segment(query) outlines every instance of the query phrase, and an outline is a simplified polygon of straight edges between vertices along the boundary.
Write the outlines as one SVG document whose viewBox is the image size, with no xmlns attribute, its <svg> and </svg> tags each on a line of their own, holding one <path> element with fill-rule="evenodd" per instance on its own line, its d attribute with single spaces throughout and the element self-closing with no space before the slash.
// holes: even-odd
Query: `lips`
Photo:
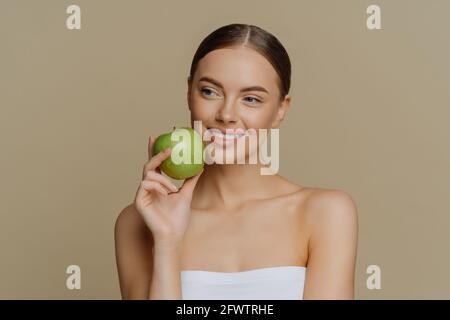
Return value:
<svg viewBox="0 0 450 320">
<path fill-rule="evenodd" d="M 222 145 L 227 145 L 233 143 L 235 139 L 236 140 L 244 136 L 246 134 L 245 133 L 244 129 L 239 128 L 235 129 L 229 129 L 231 128 L 226 129 L 216 128 L 208 128 L 208 131 L 211 133 L 213 142 Z"/>
</svg>

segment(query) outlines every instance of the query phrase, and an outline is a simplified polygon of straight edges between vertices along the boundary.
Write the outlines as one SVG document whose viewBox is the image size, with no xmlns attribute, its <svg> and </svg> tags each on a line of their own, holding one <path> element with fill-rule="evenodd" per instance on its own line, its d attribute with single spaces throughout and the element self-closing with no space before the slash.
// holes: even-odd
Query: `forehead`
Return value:
<svg viewBox="0 0 450 320">
<path fill-rule="evenodd" d="M 277 87 L 278 76 L 275 70 L 268 60 L 262 55 L 256 51 L 247 47 L 240 46 L 234 47 L 217 49 L 210 52 L 201 59 L 198 64 L 196 74 L 197 79 L 203 76 L 209 76 L 217 80 L 223 84 L 225 88 L 233 89 L 247 86 L 260 85 L 268 89 L 271 94 Z"/>
</svg>

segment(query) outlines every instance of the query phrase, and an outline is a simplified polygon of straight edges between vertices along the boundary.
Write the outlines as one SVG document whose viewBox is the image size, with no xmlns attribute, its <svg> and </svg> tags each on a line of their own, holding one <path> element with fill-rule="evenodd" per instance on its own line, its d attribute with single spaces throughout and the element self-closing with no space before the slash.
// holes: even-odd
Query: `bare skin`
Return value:
<svg viewBox="0 0 450 320">
<path fill-rule="evenodd" d="M 203 270 L 225 272 L 235 272 L 275 266 L 305 266 L 307 269 L 303 299 L 354 299 L 354 277 L 357 243 L 357 208 L 350 195 L 341 190 L 304 187 L 277 175 L 262 176 L 259 172 L 259 165 L 209 165 L 197 176 L 186 180 L 180 190 L 173 189 L 169 180 L 160 173 L 158 166 L 171 153 L 154 155 L 149 152 L 149 160 L 144 167 L 142 180 L 133 203 L 124 208 L 118 217 L 115 227 L 116 255 L 122 299 L 181 299 L 180 270 Z M 204 129 L 209 128 L 279 128 L 292 99 L 287 94 L 280 103 L 277 74 L 268 61 L 254 50 L 244 47 L 213 50 L 201 60 L 194 77 L 188 81 L 188 102 L 192 120 L 202 120 Z M 240 92 L 241 88 L 259 84 L 269 92 Z M 220 85 L 199 79 L 205 76 L 217 80 Z M 148 147 L 149 151 L 155 139 L 151 136 Z M 246 149 L 245 156 L 253 151 Z"/>
</svg>

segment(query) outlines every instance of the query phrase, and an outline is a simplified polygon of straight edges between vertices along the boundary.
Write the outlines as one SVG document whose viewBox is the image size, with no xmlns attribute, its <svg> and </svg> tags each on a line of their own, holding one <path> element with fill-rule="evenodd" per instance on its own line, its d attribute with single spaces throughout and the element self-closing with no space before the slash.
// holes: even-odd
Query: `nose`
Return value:
<svg viewBox="0 0 450 320">
<path fill-rule="evenodd" d="M 230 102 L 225 102 L 217 112 L 216 115 L 216 120 L 219 121 L 226 123 L 235 123 L 237 120 L 236 107 L 231 100 Z"/>
</svg>

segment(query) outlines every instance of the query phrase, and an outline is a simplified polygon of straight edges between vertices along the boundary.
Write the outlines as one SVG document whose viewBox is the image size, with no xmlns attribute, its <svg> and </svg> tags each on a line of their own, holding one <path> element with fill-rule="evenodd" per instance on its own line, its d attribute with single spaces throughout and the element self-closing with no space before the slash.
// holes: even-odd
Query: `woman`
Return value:
<svg viewBox="0 0 450 320">
<path fill-rule="evenodd" d="M 161 162 L 170 156 L 170 149 L 152 156 L 151 151 L 155 139 L 152 135 L 149 140 L 149 161 L 145 164 L 141 181 L 134 202 L 122 210 L 115 224 L 116 256 L 122 299 L 354 299 L 354 274 L 357 244 L 357 209 L 350 195 L 344 191 L 300 186 L 276 174 L 263 176 L 260 172 L 261 162 L 254 164 L 207 164 L 201 173 L 185 181 L 179 191 L 159 169 Z M 203 40 L 194 56 L 189 75 L 187 98 L 192 122 L 201 121 L 203 130 L 252 129 L 277 129 L 284 117 L 291 101 L 289 94 L 291 66 L 286 50 L 273 35 L 253 25 L 232 24 L 217 29 Z M 219 132 L 212 141 L 216 150 L 224 150 L 230 147 Z M 242 151 L 238 150 L 235 159 L 243 152 L 246 160 L 255 150 L 247 147 Z"/>
</svg>

